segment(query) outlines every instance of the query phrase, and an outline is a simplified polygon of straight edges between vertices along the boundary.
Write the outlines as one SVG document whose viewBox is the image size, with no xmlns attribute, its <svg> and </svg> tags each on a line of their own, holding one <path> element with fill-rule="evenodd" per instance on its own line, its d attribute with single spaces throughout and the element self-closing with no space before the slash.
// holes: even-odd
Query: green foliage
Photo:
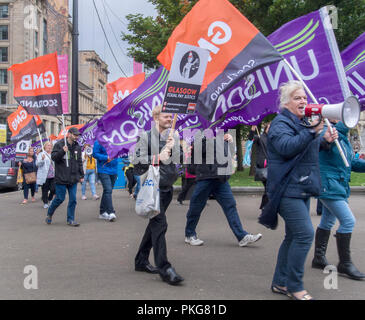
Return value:
<svg viewBox="0 0 365 320">
<path fill-rule="evenodd" d="M 365 0 L 230 0 L 230 2 L 258 28 L 263 34 L 267 36 L 284 24 L 298 17 L 319 9 L 324 6 L 333 5 L 337 8 L 338 20 L 338 27 L 335 31 L 336 38 L 338 43 L 339 49 L 343 50 L 361 34 L 365 31 Z M 157 18 L 145 17 L 140 14 L 130 15 L 127 16 L 129 33 L 122 33 L 122 39 L 129 43 L 128 55 L 143 63 L 150 68 L 155 68 L 160 65 L 156 58 L 166 45 L 168 39 L 174 29 L 195 4 L 198 0 L 147 0 L 154 5 L 158 13 Z"/>
</svg>

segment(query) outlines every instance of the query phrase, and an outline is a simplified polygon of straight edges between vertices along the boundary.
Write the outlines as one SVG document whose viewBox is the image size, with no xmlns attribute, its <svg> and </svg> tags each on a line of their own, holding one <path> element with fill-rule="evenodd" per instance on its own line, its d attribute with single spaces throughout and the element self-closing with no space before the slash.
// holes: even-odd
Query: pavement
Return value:
<svg viewBox="0 0 365 320">
<path fill-rule="evenodd" d="M 167 213 L 169 226 L 167 234 L 168 256 L 171 263 L 185 279 L 181 286 L 175 287 L 162 282 L 158 276 L 134 271 L 134 258 L 146 226 L 147 221 L 137 216 L 134 211 L 134 200 L 128 198 L 126 190 L 114 190 L 113 197 L 117 218 L 116 222 L 107 222 L 98 219 L 99 200 L 81 200 L 81 192 L 79 188 L 76 220 L 82 224 L 79 228 L 66 226 L 66 201 L 57 209 L 51 226 L 44 223 L 46 212 L 40 199 L 40 191 L 36 196 L 37 202 L 21 205 L 22 191 L 0 193 L 0 299 L 27 300 L 159 300 L 288 300 L 285 296 L 273 294 L 270 290 L 278 249 L 284 236 L 284 222 L 280 219 L 278 230 L 270 230 L 257 223 L 261 195 L 235 191 L 235 197 L 244 228 L 251 233 L 263 233 L 262 240 L 248 247 L 240 248 L 218 204 L 214 200 L 210 200 L 201 217 L 197 230 L 199 237 L 206 242 L 200 247 L 193 247 L 184 243 L 184 231 L 188 201 L 182 205 L 177 204 L 176 193 Z M 306 263 L 304 279 L 305 288 L 318 300 L 355 299 L 365 299 L 365 281 L 357 281 L 311 268 L 313 245 Z M 365 273 L 365 235 L 364 192 L 353 192 L 349 202 L 357 219 L 352 242 L 352 255 L 354 264 Z M 331 263 L 338 264 L 335 240 L 331 235 L 327 257 Z M 315 213 L 316 201 L 311 201 L 311 216 L 315 228 L 321 219 Z M 97 192 L 101 195 L 101 188 L 97 185 Z M 151 254 L 150 263 L 154 262 Z"/>
</svg>

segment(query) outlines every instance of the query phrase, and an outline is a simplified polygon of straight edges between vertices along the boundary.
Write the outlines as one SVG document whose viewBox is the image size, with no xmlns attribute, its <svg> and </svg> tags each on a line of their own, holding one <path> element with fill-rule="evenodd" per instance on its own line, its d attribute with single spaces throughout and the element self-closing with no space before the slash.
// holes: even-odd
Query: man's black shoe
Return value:
<svg viewBox="0 0 365 320">
<path fill-rule="evenodd" d="M 160 272 L 160 276 L 163 281 L 166 282 L 171 285 L 176 285 L 185 280 L 179 275 L 178 275 L 174 269 L 175 268 L 169 267 L 162 275 Z"/>
<path fill-rule="evenodd" d="M 153 274 L 157 274 L 158 272 L 158 268 L 153 266 L 149 263 L 147 265 L 139 266 L 135 266 L 135 271 L 145 272 Z"/>
</svg>

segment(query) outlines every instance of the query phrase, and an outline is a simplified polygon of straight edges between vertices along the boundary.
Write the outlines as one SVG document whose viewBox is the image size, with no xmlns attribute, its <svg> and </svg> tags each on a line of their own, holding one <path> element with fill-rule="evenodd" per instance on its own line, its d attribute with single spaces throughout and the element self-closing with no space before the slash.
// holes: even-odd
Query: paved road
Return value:
<svg viewBox="0 0 365 320">
<path fill-rule="evenodd" d="M 237 195 L 236 198 L 241 218 L 246 229 L 253 233 L 261 232 L 264 236 L 260 241 L 250 247 L 240 248 L 228 226 L 223 214 L 215 201 L 209 201 L 209 205 L 204 211 L 197 230 L 199 235 L 206 243 L 201 247 L 191 247 L 184 243 L 185 216 L 188 206 L 181 206 L 176 203 L 176 194 L 168 210 L 168 255 L 171 262 L 186 280 L 181 287 L 172 287 L 162 282 L 157 275 L 135 272 L 133 268 L 134 257 L 147 222 L 136 216 L 133 210 L 134 201 L 129 199 L 125 190 L 115 190 L 113 198 L 118 218 L 114 223 L 97 220 L 99 201 L 90 200 L 82 201 L 80 189 L 78 195 L 77 220 L 82 224 L 78 229 L 66 226 L 66 204 L 62 205 L 55 214 L 53 225 L 44 224 L 45 212 L 40 201 L 21 206 L 22 192 L 0 193 L 0 299 L 171 299 L 175 300 L 240 299 L 287 299 L 286 297 L 272 294 L 269 289 L 272 277 L 277 251 L 283 237 L 283 224 L 282 220 L 277 231 L 271 231 L 258 224 L 257 219 L 260 197 Z M 325 289 L 324 285 L 327 274 L 310 268 L 310 262 L 313 252 L 313 247 L 306 265 L 305 282 L 306 287 L 316 299 L 365 299 L 365 283 L 338 277 L 337 289 Z M 356 194 L 349 200 L 357 219 L 352 248 L 354 260 L 359 269 L 365 272 L 365 230 L 364 195 Z M 26 289 L 23 283 L 30 284 L 29 278 L 36 275 L 33 268 L 28 270 L 26 266 L 36 266 L 38 280 L 38 289 Z M 330 262 L 337 263 L 335 240 L 332 236 L 327 256 Z M 315 214 L 315 201 L 312 201 L 312 218 L 314 226 L 318 226 L 319 218 Z"/>
</svg>

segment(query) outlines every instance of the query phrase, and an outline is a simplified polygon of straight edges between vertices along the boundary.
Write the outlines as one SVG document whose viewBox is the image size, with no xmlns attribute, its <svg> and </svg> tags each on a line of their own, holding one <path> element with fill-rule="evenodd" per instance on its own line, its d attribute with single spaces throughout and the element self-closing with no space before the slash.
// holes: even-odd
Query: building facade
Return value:
<svg viewBox="0 0 365 320">
<path fill-rule="evenodd" d="M 107 64 L 103 61 L 95 51 L 91 50 L 84 50 L 79 52 L 79 113 L 81 114 L 79 118 L 79 123 L 85 123 L 90 120 L 95 118 L 98 115 L 104 114 L 107 110 L 107 93 L 106 86 L 109 72 Z M 82 116 L 82 114 L 90 114 L 87 116 Z"/>
<path fill-rule="evenodd" d="M 18 105 L 13 96 L 13 83 L 12 74 L 8 69 L 11 65 L 27 61 L 49 53 L 55 52 L 59 55 L 68 55 L 68 67 L 69 103 L 71 99 L 71 87 L 72 81 L 71 77 L 72 37 L 72 25 L 69 13 L 68 0 L 0 0 L 0 124 L 6 124 L 7 116 L 15 111 Z M 104 114 L 107 108 L 106 87 L 108 73 L 108 67 L 94 51 L 81 51 L 79 55 L 79 114 Z M 58 135 L 61 129 L 61 117 L 49 116 L 41 116 L 48 134 Z M 87 123 L 93 116 L 80 116 L 80 123 Z M 70 124 L 71 116 L 65 116 L 66 125 Z M 8 129 L 8 142 L 11 134 Z"/>
</svg>

